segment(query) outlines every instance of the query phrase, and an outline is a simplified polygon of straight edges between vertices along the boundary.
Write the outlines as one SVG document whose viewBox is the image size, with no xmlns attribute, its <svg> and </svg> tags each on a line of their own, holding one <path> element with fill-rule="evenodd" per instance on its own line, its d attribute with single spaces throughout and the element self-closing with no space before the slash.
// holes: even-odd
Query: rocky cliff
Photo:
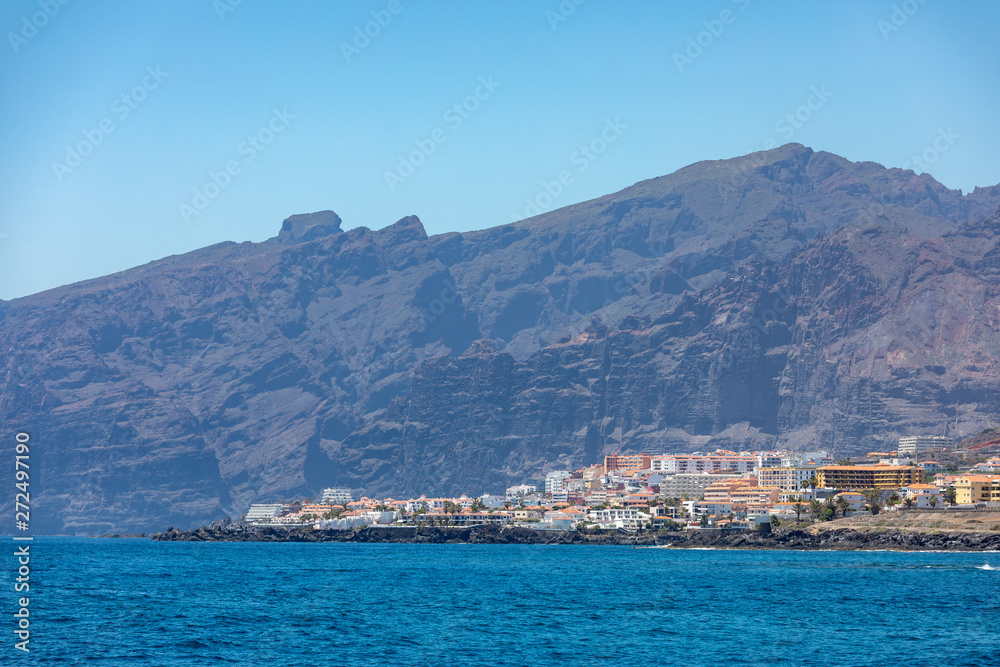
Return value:
<svg viewBox="0 0 1000 667">
<path fill-rule="evenodd" d="M 331 211 L 289 217 L 276 237 L 262 243 L 226 243 L 0 305 L 0 413 L 8 429 L 32 432 L 34 525 L 47 532 L 96 533 L 197 525 L 226 514 L 239 515 L 252 500 L 313 494 L 333 483 L 380 495 L 493 492 L 547 470 L 593 463 L 612 450 L 666 452 L 728 447 L 823 447 L 843 454 L 887 447 L 902 433 L 966 435 L 992 425 L 1000 407 L 1000 307 L 1000 185 L 962 195 L 923 175 L 845 159 L 794 144 L 732 160 L 703 162 L 594 200 L 503 227 L 428 237 L 416 216 L 377 230 L 343 228 Z"/>
</svg>

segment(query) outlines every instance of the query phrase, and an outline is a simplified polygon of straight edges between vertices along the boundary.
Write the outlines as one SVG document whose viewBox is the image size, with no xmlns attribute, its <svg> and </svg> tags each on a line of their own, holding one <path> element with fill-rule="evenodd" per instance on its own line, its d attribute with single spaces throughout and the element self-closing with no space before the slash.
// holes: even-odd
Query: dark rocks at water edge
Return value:
<svg viewBox="0 0 1000 667">
<path fill-rule="evenodd" d="M 537 531 L 521 527 L 499 526 L 447 527 L 370 527 L 356 530 L 338 531 L 254 526 L 239 522 L 214 522 L 208 526 L 189 531 L 171 530 L 151 535 L 153 541 L 201 541 L 395 543 L 434 543 L 495 544 L 667 546 L 678 548 L 781 549 L 806 550 L 914 550 L 990 551 L 1000 549 L 1000 533 L 937 533 L 888 530 L 878 532 L 837 529 L 815 531 L 785 530 L 766 534 L 749 530 L 713 530 L 631 533 L 619 532 Z"/>
<path fill-rule="evenodd" d="M 1000 337 L 995 306 L 1000 297 L 1000 185 L 963 194 L 922 175 L 791 145 L 730 160 L 704 161 L 603 197 L 495 228 L 429 236 L 417 217 L 346 230 L 333 211 L 289 216 L 274 238 L 258 243 L 223 243 L 107 276 L 0 304 L 0 421 L 33 431 L 32 502 L 38 531 L 63 534 L 136 533 L 173 525 L 186 528 L 245 512 L 252 501 L 313 496 L 328 486 L 344 486 L 370 497 L 475 496 L 537 479 L 543 472 L 594 464 L 607 452 L 824 448 L 841 456 L 893 449 L 898 435 L 932 433 L 960 436 L 994 425 L 1000 410 Z M 3 486 L 0 501 L 13 506 L 14 487 Z"/>
</svg>

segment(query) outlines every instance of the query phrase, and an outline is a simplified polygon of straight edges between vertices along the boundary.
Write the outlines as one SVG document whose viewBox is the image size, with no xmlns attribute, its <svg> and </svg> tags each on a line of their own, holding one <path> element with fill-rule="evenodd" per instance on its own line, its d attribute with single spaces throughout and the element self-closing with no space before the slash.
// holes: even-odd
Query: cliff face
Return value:
<svg viewBox="0 0 1000 667">
<path fill-rule="evenodd" d="M 35 527 L 54 532 L 136 531 L 197 524 L 245 509 L 252 500 L 312 493 L 335 483 L 382 495 L 495 491 L 540 471 L 597 462 L 609 450 L 662 451 L 783 445 L 831 448 L 841 454 L 883 448 L 903 433 L 967 434 L 992 425 L 1000 404 L 997 289 L 1000 282 L 1000 186 L 961 195 L 928 177 L 791 146 L 732 160 L 700 163 L 601 198 L 500 228 L 428 237 L 415 216 L 379 230 L 344 230 L 333 212 L 291 216 L 266 243 L 223 244 L 0 305 L 0 414 L 10 429 L 31 431 Z"/>
</svg>

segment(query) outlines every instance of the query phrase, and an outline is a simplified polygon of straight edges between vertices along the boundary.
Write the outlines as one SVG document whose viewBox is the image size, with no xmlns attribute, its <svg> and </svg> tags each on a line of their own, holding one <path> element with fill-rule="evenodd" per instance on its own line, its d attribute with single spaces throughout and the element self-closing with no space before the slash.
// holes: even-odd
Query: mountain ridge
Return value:
<svg viewBox="0 0 1000 667">
<path fill-rule="evenodd" d="M 276 236 L 259 243 L 221 243 L 115 274 L 0 303 L 0 349 L 5 369 L 0 415 L 49 444 L 39 462 L 38 506 L 48 531 L 87 533 L 150 529 L 166 521 L 182 527 L 242 511 L 255 499 L 313 493 L 336 482 L 370 494 L 491 492 L 544 470 L 593 462 L 608 451 L 682 451 L 706 447 L 816 446 L 847 453 L 886 443 L 899 434 L 928 431 L 964 434 L 991 424 L 998 405 L 995 295 L 1000 271 L 1000 186 L 961 194 L 927 176 L 846 159 L 792 144 L 731 160 L 705 161 L 598 198 L 497 228 L 428 236 L 416 215 L 377 230 L 348 228 L 332 210 L 289 216 Z"/>
</svg>

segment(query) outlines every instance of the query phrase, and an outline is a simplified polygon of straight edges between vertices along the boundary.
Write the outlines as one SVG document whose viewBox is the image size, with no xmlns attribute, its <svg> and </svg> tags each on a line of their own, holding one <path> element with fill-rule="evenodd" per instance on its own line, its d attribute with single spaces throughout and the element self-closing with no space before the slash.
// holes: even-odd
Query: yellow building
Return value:
<svg viewBox="0 0 1000 667">
<path fill-rule="evenodd" d="M 957 504 L 971 504 L 981 502 L 1000 502 L 1000 476 L 978 475 L 969 475 L 962 477 L 955 481 L 956 499 Z"/>
<path fill-rule="evenodd" d="M 823 466 L 816 470 L 818 486 L 848 490 L 865 489 L 895 489 L 924 481 L 924 472 L 922 468 L 915 466 L 866 465 L 858 465 L 854 466 Z"/>
</svg>

